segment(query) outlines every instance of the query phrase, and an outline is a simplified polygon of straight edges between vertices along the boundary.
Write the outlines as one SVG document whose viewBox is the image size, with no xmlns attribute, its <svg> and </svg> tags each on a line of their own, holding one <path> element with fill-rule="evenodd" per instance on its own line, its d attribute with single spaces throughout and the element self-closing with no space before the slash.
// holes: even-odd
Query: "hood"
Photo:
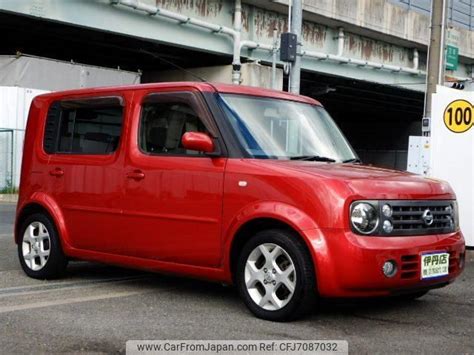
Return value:
<svg viewBox="0 0 474 355">
<path fill-rule="evenodd" d="M 447 182 L 414 174 L 407 172 L 356 164 L 326 163 L 303 161 L 286 161 L 272 161 L 276 164 L 294 173 L 308 174 L 314 177 L 335 182 L 341 182 L 345 184 L 352 194 L 357 196 L 357 198 L 372 199 L 451 199 L 455 198 L 455 194 Z"/>
</svg>

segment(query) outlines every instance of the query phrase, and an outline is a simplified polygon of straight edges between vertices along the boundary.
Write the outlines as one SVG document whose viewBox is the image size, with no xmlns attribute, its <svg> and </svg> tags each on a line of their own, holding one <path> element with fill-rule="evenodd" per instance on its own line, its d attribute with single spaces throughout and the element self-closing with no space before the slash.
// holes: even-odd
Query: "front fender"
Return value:
<svg viewBox="0 0 474 355">
<path fill-rule="evenodd" d="M 316 250 L 321 248 L 325 249 L 326 244 L 321 238 L 321 234 L 317 232 L 320 229 L 314 219 L 296 207 L 285 203 L 270 201 L 259 201 L 248 205 L 240 210 L 228 225 L 224 232 L 224 258 L 223 263 L 228 280 L 232 280 L 230 260 L 232 247 L 234 239 L 238 231 L 247 223 L 257 219 L 264 218 L 274 219 L 286 224 L 299 233 L 307 245 L 311 253 L 315 267 L 317 268 Z"/>
<path fill-rule="evenodd" d="M 295 230 L 301 231 L 318 228 L 318 226 L 314 220 L 304 212 L 294 206 L 285 203 L 270 201 L 258 201 L 248 205 L 243 208 L 234 216 L 227 229 L 224 235 L 234 235 L 237 230 L 246 223 L 257 218 L 271 218 L 276 219 L 291 226 Z"/>
</svg>

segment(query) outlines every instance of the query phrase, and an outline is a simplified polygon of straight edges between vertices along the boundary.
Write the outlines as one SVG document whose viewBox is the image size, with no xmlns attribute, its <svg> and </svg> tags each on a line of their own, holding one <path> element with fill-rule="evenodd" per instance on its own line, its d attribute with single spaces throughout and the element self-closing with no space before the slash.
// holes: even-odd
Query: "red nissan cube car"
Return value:
<svg viewBox="0 0 474 355">
<path fill-rule="evenodd" d="M 82 259 L 153 271 L 192 276 L 236 285 L 246 305 L 256 316 L 271 320 L 289 320 L 305 313 L 318 297 L 358 297 L 400 295 L 411 298 L 420 297 L 431 289 L 447 285 L 460 275 L 464 266 L 465 244 L 459 227 L 455 193 L 447 183 L 407 173 L 362 165 L 351 147 L 320 103 L 310 98 L 276 91 L 232 85 L 187 82 L 90 89 L 47 94 L 36 97 L 31 106 L 26 134 L 15 235 L 21 267 L 32 278 L 49 279 L 62 275 L 69 259 Z"/>
</svg>

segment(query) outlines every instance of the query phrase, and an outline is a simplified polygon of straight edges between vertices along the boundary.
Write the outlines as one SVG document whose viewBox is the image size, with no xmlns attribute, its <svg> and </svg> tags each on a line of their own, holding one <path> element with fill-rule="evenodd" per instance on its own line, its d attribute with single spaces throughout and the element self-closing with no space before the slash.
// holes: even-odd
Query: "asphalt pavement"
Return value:
<svg viewBox="0 0 474 355">
<path fill-rule="evenodd" d="M 468 263 L 465 272 L 454 284 L 442 289 L 434 290 L 419 300 L 405 302 L 385 299 L 341 302 L 326 301 L 304 319 L 290 323 L 275 323 L 256 319 L 245 308 L 233 288 L 207 282 L 135 271 L 84 262 L 72 262 L 64 279 L 52 281 L 38 281 L 26 277 L 20 269 L 12 236 L 12 227 L 15 204 L 0 204 L 0 353 L 39 353 L 88 352 L 103 353 L 124 352 L 126 341 L 132 339 L 152 339 L 269 340 L 314 340 L 321 339 L 348 340 L 350 353 L 453 354 L 474 353 L 474 263 Z"/>
</svg>

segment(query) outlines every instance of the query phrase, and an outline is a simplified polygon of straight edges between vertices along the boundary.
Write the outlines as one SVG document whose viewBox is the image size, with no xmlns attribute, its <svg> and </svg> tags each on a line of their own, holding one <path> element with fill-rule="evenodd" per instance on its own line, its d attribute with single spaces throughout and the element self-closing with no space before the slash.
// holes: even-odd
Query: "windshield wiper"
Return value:
<svg viewBox="0 0 474 355">
<path fill-rule="evenodd" d="M 310 161 L 329 162 L 336 162 L 336 160 L 334 159 L 322 156 L 312 155 L 314 156 L 308 155 L 304 155 L 306 156 L 296 156 L 290 157 L 290 160 L 295 160 Z"/>
<path fill-rule="evenodd" d="M 343 163 L 362 163 L 362 161 L 358 158 L 352 158 L 350 159 L 348 159 L 341 162 Z"/>
</svg>

